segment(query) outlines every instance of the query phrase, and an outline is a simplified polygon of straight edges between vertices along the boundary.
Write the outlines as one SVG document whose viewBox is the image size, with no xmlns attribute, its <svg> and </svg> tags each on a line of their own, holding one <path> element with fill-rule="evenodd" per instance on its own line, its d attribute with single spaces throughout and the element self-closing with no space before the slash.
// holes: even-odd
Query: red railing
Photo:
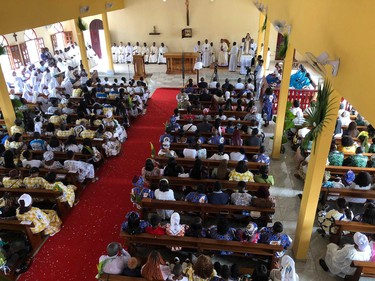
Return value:
<svg viewBox="0 0 375 281">
<path fill-rule="evenodd" d="M 299 90 L 295 89 L 289 89 L 288 97 L 288 101 L 292 102 L 297 99 L 300 103 L 300 108 L 303 110 L 310 106 L 311 99 L 312 99 L 317 92 L 317 90 L 309 90 L 303 89 Z M 278 100 L 280 89 L 274 89 L 274 92 L 277 98 L 273 105 L 273 110 L 274 114 L 277 114 L 278 102 Z"/>
</svg>

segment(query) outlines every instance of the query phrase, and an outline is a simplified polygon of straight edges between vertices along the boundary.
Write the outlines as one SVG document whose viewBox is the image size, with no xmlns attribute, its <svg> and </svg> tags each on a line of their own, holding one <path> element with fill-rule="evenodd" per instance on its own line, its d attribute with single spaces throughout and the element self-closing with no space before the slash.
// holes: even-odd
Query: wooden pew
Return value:
<svg viewBox="0 0 375 281">
<path fill-rule="evenodd" d="M 236 152 L 238 152 L 241 147 L 245 150 L 246 154 L 251 154 L 253 155 L 259 153 L 259 151 L 260 147 L 256 146 L 241 146 L 225 145 L 224 150 L 225 153 Z M 218 150 L 218 145 L 210 144 L 202 144 L 201 147 L 207 149 L 207 152 L 212 154 L 217 152 Z M 181 152 L 184 148 L 188 148 L 189 144 L 177 143 L 172 143 L 170 147 L 171 150 L 181 150 Z"/>
<path fill-rule="evenodd" d="M 238 119 L 242 119 L 250 112 L 244 111 L 236 111 L 232 110 L 230 111 L 224 110 L 222 114 L 228 117 L 235 116 L 237 120 Z M 192 114 L 197 115 L 204 115 L 202 110 L 193 109 L 192 112 Z M 217 115 L 218 115 L 218 111 L 212 110 L 211 109 L 208 113 L 209 116 L 210 114 L 213 118 L 214 117 Z M 179 109 L 179 113 L 182 115 L 187 114 L 187 110 L 181 109 Z M 237 122 L 235 121 L 234 121 L 232 122 Z"/>
<path fill-rule="evenodd" d="M 146 281 L 148 280 L 142 277 L 134 277 L 118 275 L 110 274 L 102 274 L 102 275 L 99 279 L 99 281 Z"/>
<path fill-rule="evenodd" d="M 257 256 L 266 257 L 268 261 L 268 267 L 269 269 L 273 268 L 277 259 L 275 256 L 276 252 L 282 251 L 283 247 L 280 245 L 272 245 L 257 243 L 245 243 L 237 241 L 221 241 L 207 238 L 183 237 L 171 236 L 163 235 L 157 236 L 144 233 L 136 235 L 130 235 L 122 231 L 119 236 L 125 239 L 125 245 L 131 248 L 137 245 L 159 247 L 172 247 L 170 246 L 181 247 L 184 249 L 192 249 L 196 251 L 226 251 L 233 252 L 237 254 L 251 254 Z M 243 256 L 247 258 L 249 256 Z"/>
<path fill-rule="evenodd" d="M 351 237 L 355 232 L 360 232 L 366 234 L 374 234 L 375 232 L 375 226 L 370 224 L 360 222 L 350 221 L 335 221 L 335 226 L 339 227 L 338 228 L 337 233 L 331 235 L 331 241 L 332 243 L 339 244 L 343 235 L 346 235 L 342 232 L 350 232 Z"/>
<path fill-rule="evenodd" d="M 322 187 L 321 192 L 323 194 L 322 199 L 322 204 L 325 204 L 328 196 L 349 197 L 360 198 L 375 199 L 375 190 L 357 190 L 353 189 L 337 188 L 323 188 Z"/>
<path fill-rule="evenodd" d="M 232 121 L 233 123 L 234 124 L 238 124 L 250 126 L 251 121 L 237 120 L 236 121 Z M 187 120 L 182 119 L 176 122 L 181 126 L 187 124 Z M 194 119 L 192 123 L 196 125 L 202 122 L 202 120 L 196 119 Z M 229 120 L 222 120 L 221 123 L 221 125 L 225 126 L 228 125 Z M 208 124 L 209 123 L 213 124 L 215 120 L 208 120 Z"/>
<path fill-rule="evenodd" d="M 187 158 L 175 158 L 176 162 L 181 165 L 185 167 L 191 167 L 194 165 L 195 159 Z M 204 159 L 202 161 L 203 165 L 207 166 L 209 170 L 210 169 L 216 167 L 218 167 L 221 161 L 220 160 Z M 249 170 L 259 170 L 261 166 L 265 166 L 266 164 L 264 163 L 260 163 L 248 161 L 246 163 Z M 155 157 L 156 161 L 163 165 L 166 165 L 168 161 L 168 158 L 164 157 Z M 238 162 L 238 161 L 229 160 L 228 163 L 228 167 L 231 168 L 235 168 Z"/>
<path fill-rule="evenodd" d="M 6 192 L 7 192 L 13 197 L 18 197 L 25 193 L 29 194 L 32 198 L 38 198 L 50 200 L 55 203 L 57 207 L 57 211 L 61 219 L 64 220 L 70 212 L 71 210 L 70 206 L 65 202 L 61 202 L 57 199 L 63 194 L 59 192 L 51 190 L 41 189 L 37 189 L 17 188 L 0 188 L 0 196 L 1 196 Z"/>
<path fill-rule="evenodd" d="M 361 277 L 364 277 L 375 278 L 375 264 L 374 262 L 354 261 L 353 261 L 351 265 L 351 266 L 356 268 L 356 270 L 353 276 L 346 276 L 345 281 L 359 281 Z"/>
<path fill-rule="evenodd" d="M 213 179 L 197 179 L 187 178 L 175 177 L 155 176 L 145 177 L 151 184 L 158 185 L 159 181 L 164 178 L 168 179 L 170 186 L 196 186 L 200 184 L 207 186 L 213 186 L 216 181 L 221 183 L 223 189 L 237 189 L 238 182 L 236 181 L 221 180 Z M 261 186 L 268 187 L 268 189 L 271 185 L 264 183 L 246 182 L 246 189 L 252 193 L 256 193 Z"/>
<path fill-rule="evenodd" d="M 218 205 L 206 203 L 195 203 L 183 201 L 169 201 L 146 198 L 143 198 L 141 203 L 143 216 L 141 217 L 147 218 L 148 212 L 150 210 L 165 209 L 177 211 L 190 212 L 194 212 L 199 213 L 203 221 L 207 215 L 224 215 L 228 216 L 235 217 L 234 215 L 243 215 L 243 212 L 259 212 L 260 214 L 259 219 L 267 223 L 272 221 L 271 217 L 275 212 L 275 208 L 260 208 L 249 206 L 225 205 Z"/>
<path fill-rule="evenodd" d="M 352 170 L 355 174 L 357 174 L 361 172 L 367 172 L 371 174 L 375 174 L 375 168 L 360 167 L 342 166 L 327 166 L 326 169 L 326 171 L 330 171 L 331 174 L 337 174 L 341 175 L 345 174 L 348 170 Z"/>
<path fill-rule="evenodd" d="M 32 248 L 32 252 L 35 253 L 40 247 L 43 243 L 46 238 L 41 235 L 43 234 L 33 234 L 30 228 L 34 226 L 32 223 L 28 224 L 22 224 L 21 221 L 15 220 L 0 220 L 0 229 L 15 231 L 25 233 Z"/>
</svg>

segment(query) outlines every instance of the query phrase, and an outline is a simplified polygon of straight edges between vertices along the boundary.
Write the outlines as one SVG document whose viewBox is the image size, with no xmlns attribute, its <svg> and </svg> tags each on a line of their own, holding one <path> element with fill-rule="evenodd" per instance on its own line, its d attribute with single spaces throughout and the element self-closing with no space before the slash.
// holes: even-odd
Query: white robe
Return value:
<svg viewBox="0 0 375 281">
<path fill-rule="evenodd" d="M 229 71 L 236 71 L 238 59 L 237 57 L 238 53 L 238 48 L 237 46 L 233 46 L 230 51 L 230 56 L 229 67 Z"/>
<path fill-rule="evenodd" d="M 24 84 L 21 77 L 16 76 L 15 78 L 14 76 L 14 83 L 13 81 L 14 89 L 15 93 L 23 93 Z"/>
<path fill-rule="evenodd" d="M 139 55 L 141 52 L 141 46 L 139 46 L 135 45 L 133 48 L 133 55 Z"/>
<path fill-rule="evenodd" d="M 158 47 L 156 46 L 151 46 L 150 49 L 149 63 L 157 63 L 158 61 Z"/>
<path fill-rule="evenodd" d="M 125 63 L 125 55 L 126 51 L 125 48 L 127 48 L 123 45 L 119 45 L 117 50 L 118 62 L 121 63 Z"/>
<path fill-rule="evenodd" d="M 210 56 L 210 47 L 209 43 L 204 43 L 202 46 L 202 52 L 203 50 L 202 59 L 203 67 L 209 67 L 211 63 Z"/>
<path fill-rule="evenodd" d="M 203 61 L 202 60 L 202 46 L 200 45 L 195 45 L 194 48 L 194 52 L 197 53 L 197 62 Z"/>
<path fill-rule="evenodd" d="M 241 57 L 243 53 L 244 48 L 244 44 L 246 43 L 242 42 L 241 43 L 241 44 L 239 48 L 239 51 L 237 57 L 237 66 L 240 66 L 241 64 Z"/>
<path fill-rule="evenodd" d="M 146 46 L 147 47 L 143 46 L 141 49 L 141 53 L 143 56 L 145 64 L 146 63 L 150 62 L 149 61 L 150 49 Z"/>
<path fill-rule="evenodd" d="M 353 260 L 362 261 L 369 261 L 371 257 L 372 252 L 370 246 L 367 246 L 364 251 L 359 251 L 355 249 L 355 245 L 351 245 L 349 244 L 345 245 L 342 249 L 339 249 L 339 246 L 333 243 L 327 244 L 327 250 L 325 258 L 325 261 L 329 269 L 332 274 L 337 275 L 343 278 L 346 275 L 353 275 L 356 269 L 350 266 Z"/>
<path fill-rule="evenodd" d="M 113 62 L 116 63 L 118 63 L 118 47 L 116 46 L 112 46 L 111 49 Z"/>
<path fill-rule="evenodd" d="M 64 163 L 64 169 L 68 170 L 70 172 L 77 172 L 78 174 L 78 178 L 79 182 L 83 182 L 86 178 L 91 179 L 95 178 L 95 172 L 94 167 L 92 164 L 81 161 L 73 160 L 65 160 Z"/>
<path fill-rule="evenodd" d="M 128 45 L 125 47 L 125 51 L 124 53 L 125 57 L 125 61 L 128 62 L 130 62 L 130 64 L 133 60 L 133 47 Z"/>
<path fill-rule="evenodd" d="M 218 59 L 218 65 L 221 66 L 228 66 L 228 45 L 224 42 L 220 44 L 220 49 Z"/>
<path fill-rule="evenodd" d="M 214 47 L 210 45 L 210 61 L 211 63 L 215 63 L 216 61 L 216 52 Z"/>
<path fill-rule="evenodd" d="M 24 98 L 27 102 L 31 103 L 34 102 L 34 95 L 31 87 L 30 84 L 26 83 L 25 82 L 24 86 L 22 98 Z"/>
<path fill-rule="evenodd" d="M 159 47 L 158 54 L 158 63 L 164 63 L 165 65 L 166 61 L 166 57 L 165 59 L 164 55 L 167 51 L 168 53 L 168 48 L 165 46 L 163 47 Z"/>
<path fill-rule="evenodd" d="M 87 55 L 90 63 L 90 66 L 91 68 L 96 66 L 97 64 L 98 66 L 98 57 L 94 50 L 91 48 L 90 47 L 87 51 Z"/>
</svg>

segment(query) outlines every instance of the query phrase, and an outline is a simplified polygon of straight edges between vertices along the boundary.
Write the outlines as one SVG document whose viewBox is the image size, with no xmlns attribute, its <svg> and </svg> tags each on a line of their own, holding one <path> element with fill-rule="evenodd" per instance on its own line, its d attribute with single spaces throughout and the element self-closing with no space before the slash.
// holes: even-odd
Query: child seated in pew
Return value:
<svg viewBox="0 0 375 281">
<path fill-rule="evenodd" d="M 136 235 L 142 233 L 144 233 L 146 228 L 151 225 L 146 221 L 142 220 L 141 220 L 138 212 L 130 211 L 125 215 L 126 221 L 122 222 L 121 230 L 126 232 L 127 233 L 132 235 Z"/>
<path fill-rule="evenodd" d="M 161 218 L 157 214 L 153 214 L 150 219 L 149 221 L 150 225 L 145 228 L 145 233 L 156 235 L 165 235 L 166 231 L 164 227 L 161 226 L 160 221 L 161 223 Z"/>
</svg>

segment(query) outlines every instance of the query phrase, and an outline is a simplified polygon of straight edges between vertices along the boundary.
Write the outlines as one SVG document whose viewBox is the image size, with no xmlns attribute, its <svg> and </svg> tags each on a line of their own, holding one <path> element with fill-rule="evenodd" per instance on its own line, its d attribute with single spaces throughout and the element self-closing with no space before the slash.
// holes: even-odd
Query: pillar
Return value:
<svg viewBox="0 0 375 281">
<path fill-rule="evenodd" d="M 284 60 L 282 80 L 278 100 L 278 111 L 275 128 L 273 142 L 272 159 L 280 159 L 280 151 L 282 143 L 282 139 L 284 128 L 285 114 L 288 97 L 290 78 L 292 69 L 293 61 L 294 48 L 289 44 Z"/>
<path fill-rule="evenodd" d="M 14 126 L 14 122 L 16 118 L 13 106 L 9 96 L 7 85 L 0 64 L 0 101 L 1 109 L 9 135 L 10 135 L 10 129 L 13 124 Z"/>
<path fill-rule="evenodd" d="M 76 32 L 77 36 L 78 45 L 80 49 L 81 58 L 83 66 L 87 73 L 89 79 L 91 77 L 89 65 L 87 57 L 86 46 L 84 41 L 83 32 L 79 29 L 78 24 L 78 18 L 76 19 L 74 19 L 75 27 Z"/>
<path fill-rule="evenodd" d="M 266 25 L 265 35 L 264 39 L 263 56 L 264 63 L 263 64 L 263 69 L 266 70 L 266 67 L 268 58 L 267 54 L 268 52 L 269 42 L 270 34 L 271 24 L 269 20 L 267 20 Z"/>
<path fill-rule="evenodd" d="M 316 145 L 315 150 L 313 144 L 305 182 L 299 215 L 297 223 L 296 233 L 293 245 L 293 251 L 297 260 L 306 260 L 309 248 L 312 232 L 313 225 L 315 218 L 320 192 L 328 155 L 336 122 L 336 118 L 341 98 L 338 92 L 334 90 L 330 98 L 332 101 L 332 106 L 329 113 L 333 116 L 327 118 L 327 122 L 325 127 L 316 141 Z"/>
<path fill-rule="evenodd" d="M 261 45 L 263 42 L 263 40 L 264 38 L 262 29 L 265 18 L 265 16 L 264 14 L 260 12 L 259 15 L 259 27 L 258 32 L 257 49 L 257 55 L 261 55 L 260 53 L 261 49 Z"/>
<path fill-rule="evenodd" d="M 105 11 L 102 15 L 103 26 L 105 37 L 106 46 L 107 58 L 107 64 L 108 62 L 107 69 L 107 73 L 110 74 L 114 74 L 113 57 L 112 58 L 111 45 L 111 41 L 109 27 L 107 14 Z"/>
</svg>

